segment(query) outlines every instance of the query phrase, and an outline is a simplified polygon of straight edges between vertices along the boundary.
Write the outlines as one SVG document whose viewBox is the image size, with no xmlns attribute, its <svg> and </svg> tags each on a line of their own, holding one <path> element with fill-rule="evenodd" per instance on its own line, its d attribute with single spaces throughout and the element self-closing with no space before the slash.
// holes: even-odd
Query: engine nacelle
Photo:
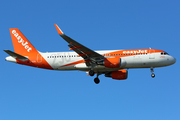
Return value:
<svg viewBox="0 0 180 120">
<path fill-rule="evenodd" d="M 127 79 L 128 75 L 128 71 L 124 69 L 121 69 L 123 70 L 113 71 L 107 74 L 105 74 L 105 77 L 111 77 L 113 79 L 119 80 L 123 80 Z"/>
<path fill-rule="evenodd" d="M 125 66 L 126 65 L 126 61 L 121 58 L 105 58 L 104 61 L 104 66 L 110 68 L 121 68 Z"/>
</svg>

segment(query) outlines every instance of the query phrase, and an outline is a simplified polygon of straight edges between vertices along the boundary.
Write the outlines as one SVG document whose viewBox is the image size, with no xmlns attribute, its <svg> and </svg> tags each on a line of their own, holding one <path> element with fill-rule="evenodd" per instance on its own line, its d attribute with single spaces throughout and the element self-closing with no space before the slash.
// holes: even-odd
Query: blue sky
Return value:
<svg viewBox="0 0 180 120">
<path fill-rule="evenodd" d="M 170 120 L 180 120 L 180 92 L 179 61 L 180 57 L 178 53 L 180 50 L 179 46 L 180 30 L 180 2 L 177 0 L 153 0 L 149 1 L 139 0 L 91 0 L 87 1 L 83 0 L 38 0 L 34 1 L 14 0 L 1 1 L 0 7 L 1 23 L 0 36 L 1 42 L 0 46 L 1 50 L 0 85 L 0 120 L 76 120 L 107 120 L 111 119 L 128 120 Z M 131 49 L 142 49 L 150 47 L 156 49 L 164 50 L 177 59 L 176 64 L 167 67 L 155 69 L 156 78 L 152 79 L 150 75 L 150 69 L 130 69 L 128 79 L 124 81 L 118 81 L 102 76 L 99 77 L 101 81 L 97 86 L 93 81 L 94 77 L 87 76 L 85 72 L 72 71 L 68 72 L 62 71 L 52 71 L 24 66 L 8 62 L 4 60 L 8 55 L 2 49 L 8 49 L 13 50 L 9 28 L 19 28 L 34 46 L 41 52 L 68 51 L 68 45 L 58 34 L 53 23 L 57 23 L 64 33 L 77 41 L 93 50 Z"/>
</svg>

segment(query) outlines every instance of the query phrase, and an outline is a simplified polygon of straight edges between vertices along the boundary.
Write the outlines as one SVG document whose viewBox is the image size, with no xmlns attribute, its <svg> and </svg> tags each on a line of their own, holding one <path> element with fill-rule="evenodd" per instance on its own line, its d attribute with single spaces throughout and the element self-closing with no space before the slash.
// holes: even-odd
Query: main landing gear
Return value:
<svg viewBox="0 0 180 120">
<path fill-rule="evenodd" d="M 151 68 L 151 77 L 154 78 L 155 76 L 154 72 L 153 74 L 154 71 L 152 66 Z"/>
<path fill-rule="evenodd" d="M 99 73 L 97 73 L 97 76 L 94 80 L 95 83 L 98 84 L 100 83 L 100 81 L 98 77 L 99 75 Z M 90 70 L 89 73 L 90 76 L 94 76 L 95 72 L 92 70 Z"/>
<path fill-rule="evenodd" d="M 98 84 L 100 83 L 100 81 L 98 77 L 97 76 L 94 80 L 95 83 Z"/>
</svg>

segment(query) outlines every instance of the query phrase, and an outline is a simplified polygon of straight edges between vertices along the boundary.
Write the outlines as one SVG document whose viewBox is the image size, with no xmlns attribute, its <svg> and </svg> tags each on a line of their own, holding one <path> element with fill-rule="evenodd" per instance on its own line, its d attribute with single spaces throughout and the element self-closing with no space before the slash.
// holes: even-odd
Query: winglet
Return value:
<svg viewBox="0 0 180 120">
<path fill-rule="evenodd" d="M 57 30 L 58 34 L 62 35 L 63 34 L 64 34 L 60 28 L 59 28 L 57 24 L 54 24 Z"/>
</svg>

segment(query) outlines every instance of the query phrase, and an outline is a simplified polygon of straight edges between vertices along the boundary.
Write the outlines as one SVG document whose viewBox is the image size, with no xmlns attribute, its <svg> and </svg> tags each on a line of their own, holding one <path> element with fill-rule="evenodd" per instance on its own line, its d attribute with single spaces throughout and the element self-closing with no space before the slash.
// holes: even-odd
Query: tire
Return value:
<svg viewBox="0 0 180 120">
<path fill-rule="evenodd" d="M 153 74 L 152 72 L 151 77 L 154 78 L 155 76 L 154 72 Z"/>
<path fill-rule="evenodd" d="M 90 70 L 89 73 L 90 76 L 94 76 L 94 74 L 95 74 L 93 70 Z"/>
<path fill-rule="evenodd" d="M 94 81 L 96 84 L 99 84 L 100 82 L 99 78 L 95 78 Z"/>
</svg>

